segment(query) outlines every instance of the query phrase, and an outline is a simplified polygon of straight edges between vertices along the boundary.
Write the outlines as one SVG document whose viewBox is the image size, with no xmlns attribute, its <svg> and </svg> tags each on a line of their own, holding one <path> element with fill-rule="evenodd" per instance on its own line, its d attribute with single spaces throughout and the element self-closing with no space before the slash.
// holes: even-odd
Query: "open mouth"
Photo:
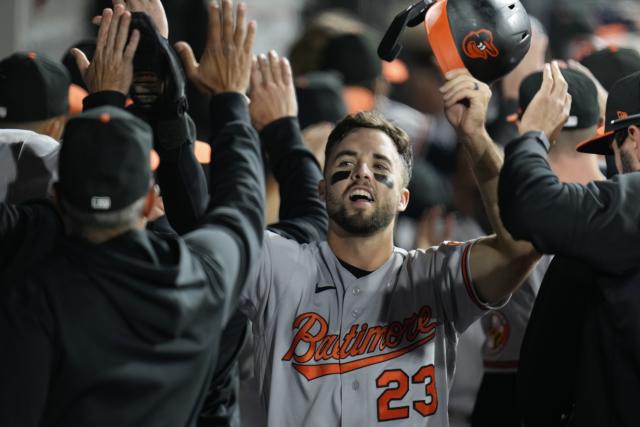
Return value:
<svg viewBox="0 0 640 427">
<path fill-rule="evenodd" d="M 374 199 L 372 195 L 369 191 L 362 189 L 353 189 L 349 194 L 349 199 L 353 202 L 370 202 L 368 203 L 374 202 Z"/>
</svg>

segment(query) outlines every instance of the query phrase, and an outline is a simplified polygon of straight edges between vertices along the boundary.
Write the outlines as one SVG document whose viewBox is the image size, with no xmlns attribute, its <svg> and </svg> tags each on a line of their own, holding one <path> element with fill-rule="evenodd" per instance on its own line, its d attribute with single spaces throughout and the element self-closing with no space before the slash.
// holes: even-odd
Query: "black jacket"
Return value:
<svg viewBox="0 0 640 427">
<path fill-rule="evenodd" d="M 507 146 L 499 187 L 499 205 L 503 223 L 515 238 L 530 240 L 541 253 L 558 254 L 544 279 L 528 326 L 521 353 L 519 373 L 519 400 L 526 426 L 574 425 L 579 426 L 636 426 L 640 421 L 636 406 L 640 399 L 640 319 L 637 314 L 640 309 L 640 251 L 636 250 L 640 231 L 640 172 L 617 176 L 610 180 L 581 185 L 560 183 L 547 162 L 546 137 L 535 134 L 527 134 Z"/>
<path fill-rule="evenodd" d="M 303 243 L 325 239 L 328 222 L 327 211 L 318 194 L 318 184 L 322 176 L 317 160 L 304 144 L 297 118 L 289 117 L 277 120 L 269 124 L 261 131 L 260 135 L 268 165 L 279 185 L 280 199 L 279 223 L 268 225 L 268 229 L 285 237 Z M 202 411 L 198 425 L 202 427 L 214 426 L 218 427 L 239 425 L 238 402 L 238 386 L 237 359 L 246 337 L 248 321 L 244 315 L 238 312 L 232 318 L 223 333 L 222 339 L 223 343 L 211 386 Z M 175 213 L 189 216 L 178 221 L 185 224 L 189 222 L 189 217 L 198 217 L 198 212 L 187 212 L 183 209 Z M 213 131 L 215 135 L 219 130 L 214 127 Z"/>
<path fill-rule="evenodd" d="M 98 245 L 70 238 L 63 239 L 55 252 L 25 283 L 12 287 L 2 302 L 0 313 L 0 367 L 0 425 L 93 426 L 194 426 L 215 366 L 222 329 L 234 311 L 235 303 L 253 261 L 257 258 L 263 235 L 264 180 L 257 136 L 250 124 L 245 102 L 240 95 L 224 94 L 219 96 L 229 107 L 229 113 L 211 120 L 224 120 L 223 130 L 211 145 L 217 159 L 213 164 L 209 207 L 196 230 L 180 237 L 135 230 Z"/>
</svg>

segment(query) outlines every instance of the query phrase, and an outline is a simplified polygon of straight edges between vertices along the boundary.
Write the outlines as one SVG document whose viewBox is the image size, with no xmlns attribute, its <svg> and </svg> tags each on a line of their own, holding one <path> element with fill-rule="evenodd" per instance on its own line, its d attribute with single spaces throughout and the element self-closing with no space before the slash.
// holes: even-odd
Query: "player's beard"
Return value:
<svg viewBox="0 0 640 427">
<path fill-rule="evenodd" d="M 348 213 L 346 204 L 338 197 L 337 198 L 330 191 L 327 195 L 327 209 L 329 218 L 341 227 L 345 231 L 350 234 L 358 236 L 369 236 L 386 227 L 392 222 L 396 214 L 395 204 L 392 199 L 387 199 L 387 201 L 374 208 L 373 212 L 369 214 L 362 212 Z"/>
<path fill-rule="evenodd" d="M 634 161 L 633 154 L 630 153 L 621 149 L 620 152 L 620 159 L 622 167 L 622 173 L 624 174 L 633 172 L 637 171 L 634 165 Z"/>
</svg>

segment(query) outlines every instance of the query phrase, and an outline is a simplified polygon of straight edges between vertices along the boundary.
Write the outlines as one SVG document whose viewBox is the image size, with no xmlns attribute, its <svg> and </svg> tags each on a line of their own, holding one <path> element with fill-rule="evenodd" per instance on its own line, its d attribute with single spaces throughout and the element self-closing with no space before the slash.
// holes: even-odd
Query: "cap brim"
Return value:
<svg viewBox="0 0 640 427">
<path fill-rule="evenodd" d="M 598 136 L 589 140 L 582 142 L 575 147 L 578 152 L 586 153 L 608 155 L 613 155 L 614 153 L 611 147 L 611 143 L 614 137 L 615 132 L 621 129 L 627 128 L 631 125 L 640 123 L 640 114 L 636 114 L 624 118 L 612 121 L 608 125 L 609 130 L 605 132 L 604 127 L 598 128 Z"/>
<path fill-rule="evenodd" d="M 611 148 L 611 143 L 614 137 L 615 131 L 608 131 L 610 132 L 605 132 L 600 135 L 586 141 L 580 142 L 576 147 L 577 152 L 585 153 L 607 155 L 612 155 L 614 154 Z"/>
</svg>

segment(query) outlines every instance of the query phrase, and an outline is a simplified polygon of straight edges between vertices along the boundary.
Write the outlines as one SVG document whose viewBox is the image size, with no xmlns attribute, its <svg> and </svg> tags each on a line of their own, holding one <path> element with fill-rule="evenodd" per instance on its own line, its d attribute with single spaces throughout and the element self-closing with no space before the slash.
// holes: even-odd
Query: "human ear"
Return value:
<svg viewBox="0 0 640 427">
<path fill-rule="evenodd" d="M 408 205 L 410 198 L 410 193 L 408 189 L 404 187 L 401 191 L 401 193 L 398 204 L 397 208 L 398 212 L 404 212 L 406 209 Z"/>
</svg>

